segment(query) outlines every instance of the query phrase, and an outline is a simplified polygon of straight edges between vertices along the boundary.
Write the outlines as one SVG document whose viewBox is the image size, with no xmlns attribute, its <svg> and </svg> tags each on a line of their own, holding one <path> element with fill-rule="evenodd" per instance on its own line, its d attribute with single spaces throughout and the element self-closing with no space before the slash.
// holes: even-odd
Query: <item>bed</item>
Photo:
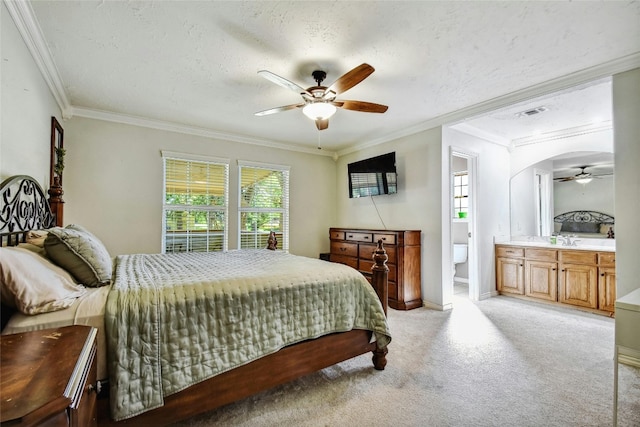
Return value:
<svg viewBox="0 0 640 427">
<path fill-rule="evenodd" d="M 45 258 L 77 279 L 65 290 L 64 307 L 48 312 L 32 314 L 3 306 L 3 314 L 14 313 L 3 324 L 3 334 L 69 324 L 88 324 L 98 328 L 98 378 L 109 378 L 109 405 L 104 399 L 101 407 L 110 409 L 111 417 L 103 412 L 99 424 L 163 425 L 207 411 L 359 355 L 372 352 L 374 368 L 382 371 L 386 364 L 387 346 L 391 339 L 386 319 L 387 278 L 386 255 L 380 241 L 373 255 L 375 263 L 370 283 L 358 271 L 343 265 L 297 256 L 277 250 L 231 251 L 225 253 L 135 254 L 111 258 L 96 237 L 80 226 L 53 227 L 55 221 L 40 185 L 30 177 L 20 176 L 7 179 L 0 188 L 0 237 L 3 255 L 44 258 L 39 244 L 43 240 Z M 92 259 L 82 270 L 57 254 L 57 245 L 74 246 L 71 252 L 76 256 L 89 246 Z M 2 256 L 2 264 L 13 258 Z"/>
<path fill-rule="evenodd" d="M 561 234 L 569 234 L 587 238 L 614 238 L 614 232 L 615 220 L 613 216 L 598 211 L 581 210 L 577 211 L 571 211 L 560 214 L 554 217 L 555 226 L 554 231 Z"/>
</svg>

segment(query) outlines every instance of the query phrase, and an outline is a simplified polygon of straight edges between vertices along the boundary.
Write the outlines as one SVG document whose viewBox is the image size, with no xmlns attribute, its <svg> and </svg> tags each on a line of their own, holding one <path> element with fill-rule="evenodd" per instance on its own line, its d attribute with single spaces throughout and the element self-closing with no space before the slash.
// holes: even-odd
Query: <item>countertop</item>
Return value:
<svg viewBox="0 0 640 427">
<path fill-rule="evenodd" d="M 496 241 L 495 244 L 514 246 L 531 247 L 538 247 L 555 249 L 566 250 L 582 250 L 606 252 L 615 252 L 615 242 L 609 244 L 606 240 L 602 240 L 602 243 L 598 242 L 581 242 L 581 239 L 577 239 L 577 246 L 566 246 L 561 243 L 553 244 L 546 242 L 513 240 L 500 242 Z"/>
</svg>

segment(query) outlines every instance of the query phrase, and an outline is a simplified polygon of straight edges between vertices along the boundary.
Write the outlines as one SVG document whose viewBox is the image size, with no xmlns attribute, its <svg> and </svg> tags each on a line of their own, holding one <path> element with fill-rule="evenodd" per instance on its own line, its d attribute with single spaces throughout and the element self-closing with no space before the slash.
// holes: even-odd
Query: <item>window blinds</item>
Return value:
<svg viewBox="0 0 640 427">
<path fill-rule="evenodd" d="M 269 232 L 274 231 L 278 240 L 278 248 L 288 251 L 289 193 L 289 168 L 280 166 L 255 164 L 246 162 L 239 162 L 239 180 L 240 184 L 239 195 L 239 245 L 240 249 L 249 248 L 266 248 Z"/>
<path fill-rule="evenodd" d="M 223 161 L 207 161 L 200 158 L 192 159 L 186 155 L 180 159 L 180 155 L 163 153 L 164 167 L 163 244 L 163 252 L 210 251 L 219 251 L 226 250 L 228 246 L 227 228 L 228 216 L 228 187 L 229 165 Z"/>
</svg>

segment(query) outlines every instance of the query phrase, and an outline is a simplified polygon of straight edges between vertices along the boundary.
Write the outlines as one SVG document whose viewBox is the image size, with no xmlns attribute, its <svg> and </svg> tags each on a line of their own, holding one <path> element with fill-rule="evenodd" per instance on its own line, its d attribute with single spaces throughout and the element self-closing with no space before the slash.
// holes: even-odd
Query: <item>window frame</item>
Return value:
<svg viewBox="0 0 640 427">
<path fill-rule="evenodd" d="M 246 212 L 277 212 L 282 214 L 282 229 L 280 233 L 276 232 L 276 234 L 281 234 L 278 244 L 278 249 L 289 252 L 289 242 L 290 198 L 289 194 L 290 190 L 290 171 L 291 167 L 287 165 L 272 164 L 252 161 L 238 160 L 238 184 L 237 192 L 238 196 L 237 229 L 237 248 L 240 250 L 250 248 L 242 248 L 242 241 L 243 232 L 242 221 L 242 214 Z M 243 168 L 263 169 L 273 171 L 283 172 L 284 179 L 282 191 L 282 208 L 266 208 L 242 207 L 242 174 Z"/>
<path fill-rule="evenodd" d="M 460 218 L 457 212 L 464 212 L 468 214 L 469 210 L 469 174 L 467 169 L 463 171 L 459 171 L 452 173 L 452 218 Z M 466 184 L 460 183 L 458 186 L 456 183 L 456 177 L 462 177 L 467 176 Z M 463 208 L 461 203 L 462 199 L 467 199 L 467 206 Z M 458 197 L 456 194 L 456 188 L 460 188 L 460 194 Z"/>
<path fill-rule="evenodd" d="M 221 251 L 228 251 L 229 217 L 229 170 L 230 160 L 225 158 L 167 151 L 163 150 L 161 153 L 163 161 L 163 179 L 162 202 L 162 226 L 161 253 L 171 253 L 175 251 L 167 252 L 167 222 L 166 220 L 168 211 L 204 211 L 208 213 L 213 212 L 221 212 L 224 216 L 224 225 L 222 247 Z M 167 204 L 166 200 L 167 196 L 167 160 L 174 160 L 192 163 L 203 163 L 209 165 L 224 166 L 224 171 L 223 182 L 224 206 L 217 205 L 209 206 L 201 205 L 179 204 Z M 174 252 L 195 252 L 189 249 L 191 245 L 187 244 L 187 250 Z M 207 230 L 207 240 L 209 236 L 209 230 Z M 207 244 L 207 253 L 209 245 Z"/>
</svg>

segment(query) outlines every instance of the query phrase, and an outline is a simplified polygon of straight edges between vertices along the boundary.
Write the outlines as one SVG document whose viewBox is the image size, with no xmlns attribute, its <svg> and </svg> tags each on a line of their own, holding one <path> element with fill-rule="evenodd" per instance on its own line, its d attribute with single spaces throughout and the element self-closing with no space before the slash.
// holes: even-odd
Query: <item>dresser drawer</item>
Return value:
<svg viewBox="0 0 640 427">
<path fill-rule="evenodd" d="M 358 259 L 354 257 L 345 256 L 343 255 L 339 255 L 332 253 L 331 256 L 331 262 L 339 263 L 347 265 L 355 269 L 358 269 Z"/>
<path fill-rule="evenodd" d="M 524 257 L 524 248 L 517 248 L 511 247 L 497 246 L 496 249 L 496 255 L 499 257 Z"/>
<path fill-rule="evenodd" d="M 361 272 L 371 274 L 373 267 L 375 263 L 372 261 L 361 259 L 359 261 L 359 269 Z M 397 270 L 396 266 L 392 264 L 388 264 L 387 267 L 389 268 L 388 275 L 388 281 L 396 281 L 397 274 Z"/>
<path fill-rule="evenodd" d="M 615 253 L 598 253 L 598 264 L 602 265 L 603 266 L 615 266 Z"/>
<path fill-rule="evenodd" d="M 525 248 L 525 256 L 527 259 L 545 261 L 557 261 L 557 250 L 551 249 L 529 248 Z"/>
<path fill-rule="evenodd" d="M 585 251 L 579 251 L 561 250 L 559 257 L 560 261 L 564 263 L 589 264 L 597 264 L 597 253 L 593 252 Z"/>
<path fill-rule="evenodd" d="M 372 234 L 370 233 L 362 233 L 350 232 L 346 232 L 346 240 L 356 241 L 363 242 L 372 242 Z"/>
<path fill-rule="evenodd" d="M 330 246 L 331 258 L 332 262 L 334 255 L 341 255 L 354 257 L 354 258 L 358 256 L 358 245 L 354 243 L 345 242 L 331 241 Z"/>
<path fill-rule="evenodd" d="M 370 245 L 360 244 L 358 251 L 358 258 L 366 260 L 373 260 L 373 255 L 376 249 L 377 245 Z M 388 246 L 384 248 L 388 258 L 387 260 L 387 264 L 392 263 L 397 263 L 396 246 Z"/>
<path fill-rule="evenodd" d="M 382 240 L 384 246 L 385 245 L 395 245 L 396 243 L 396 235 L 394 234 L 384 234 L 374 233 L 373 238 L 373 242 L 377 244 L 378 240 Z"/>
<path fill-rule="evenodd" d="M 330 239 L 333 240 L 344 240 L 345 238 L 345 232 L 343 231 L 335 231 L 331 230 L 330 233 Z"/>
</svg>

